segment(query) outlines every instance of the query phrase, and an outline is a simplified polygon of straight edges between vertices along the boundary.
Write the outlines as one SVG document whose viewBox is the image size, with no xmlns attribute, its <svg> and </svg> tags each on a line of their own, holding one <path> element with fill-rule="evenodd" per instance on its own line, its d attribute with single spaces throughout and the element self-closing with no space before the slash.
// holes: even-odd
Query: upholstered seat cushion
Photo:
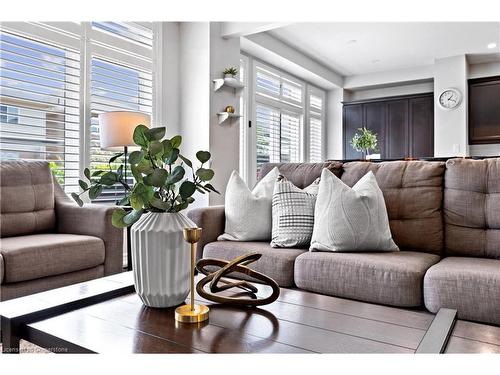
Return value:
<svg viewBox="0 0 500 375">
<path fill-rule="evenodd" d="M 36 234 L 24 236 L 1 238 L 0 253 L 3 259 L 3 284 L 31 280 L 43 277 L 56 275 L 90 268 L 104 263 L 105 255 L 104 241 L 96 237 L 82 235 L 62 234 Z"/>
<path fill-rule="evenodd" d="M 299 288 L 324 294 L 395 306 L 420 306 L 422 302 L 422 292 L 423 278 L 426 270 L 439 261 L 439 256 L 427 253 L 404 251 L 398 252 L 362 253 L 341 253 L 311 252 L 300 255 L 295 262 L 295 283 Z"/>
<path fill-rule="evenodd" d="M 249 265 L 249 267 L 270 277 L 276 281 L 282 287 L 294 286 L 294 260 L 301 254 L 307 251 L 307 249 L 287 248 L 272 248 L 268 242 L 239 242 L 217 241 L 205 245 L 203 253 L 203 258 L 213 258 L 227 260 L 232 260 L 240 256 L 254 252 L 261 253 L 262 257 L 257 261 Z"/>
<path fill-rule="evenodd" d="M 500 260 L 465 257 L 447 257 L 429 269 L 424 277 L 424 299 L 426 308 L 435 313 L 442 307 L 457 309 L 459 318 L 496 324 L 500 324 Z"/>
</svg>

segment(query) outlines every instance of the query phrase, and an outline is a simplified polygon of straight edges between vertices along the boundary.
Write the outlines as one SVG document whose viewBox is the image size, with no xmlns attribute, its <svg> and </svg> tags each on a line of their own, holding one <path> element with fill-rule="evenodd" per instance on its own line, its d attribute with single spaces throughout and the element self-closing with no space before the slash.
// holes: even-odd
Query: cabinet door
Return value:
<svg viewBox="0 0 500 375">
<path fill-rule="evenodd" d="M 409 156 L 408 125 L 408 99 L 404 99 L 400 100 L 392 100 L 387 103 L 387 150 L 386 157 L 392 159 L 403 158 Z"/>
<path fill-rule="evenodd" d="M 387 157 L 387 139 L 386 135 L 387 121 L 387 102 L 374 102 L 370 103 L 363 104 L 364 110 L 364 125 L 375 133 L 377 134 L 378 146 L 378 151 L 372 151 L 369 153 L 380 153 L 382 159 Z"/>
<path fill-rule="evenodd" d="M 470 83 L 469 88 L 469 144 L 475 144 L 500 143 L 500 77 L 487 82 L 481 80 L 477 83 Z"/>
<path fill-rule="evenodd" d="M 343 118 L 344 126 L 343 124 L 344 132 L 343 136 L 344 142 L 344 159 L 360 159 L 363 155 L 355 150 L 354 150 L 350 143 L 354 135 L 363 125 L 363 108 L 361 104 L 357 104 L 353 105 L 343 105 Z"/>
<path fill-rule="evenodd" d="M 409 100 L 410 128 L 410 156 L 418 158 L 421 157 L 434 157 L 434 100 L 433 96 L 427 96 L 425 97 L 413 98 Z"/>
</svg>

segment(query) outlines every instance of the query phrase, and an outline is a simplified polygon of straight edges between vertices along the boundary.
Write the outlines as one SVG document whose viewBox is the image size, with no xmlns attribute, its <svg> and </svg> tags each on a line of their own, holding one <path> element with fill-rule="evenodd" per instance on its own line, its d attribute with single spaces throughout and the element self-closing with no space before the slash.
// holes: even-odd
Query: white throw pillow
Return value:
<svg viewBox="0 0 500 375">
<path fill-rule="evenodd" d="M 384 198 L 374 175 L 371 171 L 364 176 L 351 188 L 345 184 L 330 171 L 323 169 L 315 209 L 315 220 L 310 249 L 312 251 L 332 251 L 336 252 L 347 251 L 398 251 L 399 249 L 392 239 Z"/>
<path fill-rule="evenodd" d="M 272 199 L 275 182 L 279 175 L 279 171 L 276 166 L 264 177 L 260 180 L 251 192 L 247 186 L 236 171 L 233 171 L 227 185 L 225 197 L 225 233 L 219 236 L 217 240 L 244 241 L 267 241 L 271 239 L 272 221 Z"/>
</svg>

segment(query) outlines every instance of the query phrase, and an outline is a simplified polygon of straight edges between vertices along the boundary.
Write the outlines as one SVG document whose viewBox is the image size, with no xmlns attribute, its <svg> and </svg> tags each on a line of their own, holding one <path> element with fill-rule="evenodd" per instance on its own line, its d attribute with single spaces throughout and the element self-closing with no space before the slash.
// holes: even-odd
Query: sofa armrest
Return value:
<svg viewBox="0 0 500 375">
<path fill-rule="evenodd" d="M 4 283 L 3 282 L 4 274 L 5 274 L 4 269 L 4 262 L 3 257 L 0 253 L 0 284 Z M 0 302 L 1 300 L 1 295 L 0 297 Z"/>
<path fill-rule="evenodd" d="M 224 233 L 225 223 L 225 216 L 224 205 L 219 206 L 214 206 L 192 209 L 187 214 L 188 218 L 192 220 L 198 227 L 202 228 L 202 235 L 200 241 L 198 242 L 197 255 L 197 259 L 201 259 L 202 257 L 204 246 L 208 243 L 216 241 L 218 236 Z"/>
<path fill-rule="evenodd" d="M 59 233 L 77 234 L 93 236 L 102 239 L 105 245 L 105 256 L 104 271 L 106 275 L 122 272 L 123 268 L 123 241 L 124 231 L 113 226 L 111 220 L 112 214 L 116 207 L 102 204 L 90 204 L 80 207 L 74 203 L 62 190 L 59 184 L 56 183 L 55 192 L 55 205 L 56 211 L 57 229 Z"/>
</svg>

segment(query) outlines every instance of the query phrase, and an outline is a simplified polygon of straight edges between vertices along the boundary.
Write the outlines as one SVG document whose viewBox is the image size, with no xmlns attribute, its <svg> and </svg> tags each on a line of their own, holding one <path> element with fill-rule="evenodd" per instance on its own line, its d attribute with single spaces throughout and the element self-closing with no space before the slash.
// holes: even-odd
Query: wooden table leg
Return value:
<svg viewBox="0 0 500 375">
<path fill-rule="evenodd" d="M 2 354 L 19 354 L 20 348 L 20 336 L 19 327 L 13 322 L 9 319 L 2 317 L 1 320 L 2 342 Z"/>
</svg>

